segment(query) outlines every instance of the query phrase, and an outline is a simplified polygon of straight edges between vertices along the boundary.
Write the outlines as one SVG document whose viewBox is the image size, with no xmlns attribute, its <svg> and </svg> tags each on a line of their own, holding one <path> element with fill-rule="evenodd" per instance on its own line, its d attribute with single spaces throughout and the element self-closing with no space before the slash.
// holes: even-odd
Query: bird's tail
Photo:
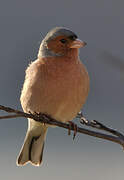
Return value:
<svg viewBox="0 0 124 180">
<path fill-rule="evenodd" d="M 39 126 L 28 130 L 26 135 L 25 140 L 19 155 L 17 159 L 17 164 L 18 166 L 22 166 L 28 163 L 29 161 L 32 165 L 37 166 L 39 166 L 41 164 L 43 155 L 44 143 L 47 131 L 47 127 L 46 127 L 42 125 L 43 126 Z"/>
</svg>

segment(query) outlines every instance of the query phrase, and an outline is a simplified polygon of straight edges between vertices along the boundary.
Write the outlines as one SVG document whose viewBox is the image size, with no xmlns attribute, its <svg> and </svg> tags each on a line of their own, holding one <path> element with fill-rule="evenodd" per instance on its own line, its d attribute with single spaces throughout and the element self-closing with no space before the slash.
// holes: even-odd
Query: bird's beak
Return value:
<svg viewBox="0 0 124 180">
<path fill-rule="evenodd" d="M 70 44 L 70 48 L 79 48 L 84 47 L 87 43 L 80 40 L 81 39 L 77 39 L 75 40 Z"/>
</svg>

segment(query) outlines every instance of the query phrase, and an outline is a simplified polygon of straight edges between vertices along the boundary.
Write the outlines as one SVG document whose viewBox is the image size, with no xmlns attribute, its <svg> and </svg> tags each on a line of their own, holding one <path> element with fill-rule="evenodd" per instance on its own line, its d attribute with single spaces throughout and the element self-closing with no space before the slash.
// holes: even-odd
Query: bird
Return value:
<svg viewBox="0 0 124 180">
<path fill-rule="evenodd" d="M 53 118 L 58 121 L 66 123 L 70 122 L 74 119 L 85 103 L 88 95 L 89 89 L 89 77 L 88 72 L 86 68 L 82 63 L 79 57 L 79 48 L 86 46 L 86 42 L 80 40 L 75 33 L 67 28 L 63 27 L 55 27 L 46 34 L 45 38 L 41 42 L 38 54 L 37 59 L 31 63 L 29 65 L 26 70 L 25 78 L 20 98 L 22 108 L 24 112 L 33 114 L 38 113 L 42 113 L 47 115 Z M 28 126 L 27 133 L 25 138 L 24 143 L 17 159 L 17 165 L 20 166 L 27 165 L 25 164 L 30 163 L 35 166 L 39 166 L 42 162 L 44 145 L 48 128 L 51 127 L 50 125 L 41 123 L 34 120 L 28 117 Z"/>
</svg>

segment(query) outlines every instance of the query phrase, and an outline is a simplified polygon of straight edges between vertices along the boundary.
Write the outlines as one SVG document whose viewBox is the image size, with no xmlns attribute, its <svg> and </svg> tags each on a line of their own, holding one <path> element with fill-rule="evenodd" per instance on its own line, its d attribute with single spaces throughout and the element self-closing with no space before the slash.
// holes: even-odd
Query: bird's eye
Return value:
<svg viewBox="0 0 124 180">
<path fill-rule="evenodd" d="M 70 38 L 68 39 L 75 40 L 77 39 L 77 36 L 75 35 L 73 35 L 68 37 Z"/>
<path fill-rule="evenodd" d="M 61 39 L 60 42 L 64 44 L 68 41 L 65 39 Z"/>
</svg>

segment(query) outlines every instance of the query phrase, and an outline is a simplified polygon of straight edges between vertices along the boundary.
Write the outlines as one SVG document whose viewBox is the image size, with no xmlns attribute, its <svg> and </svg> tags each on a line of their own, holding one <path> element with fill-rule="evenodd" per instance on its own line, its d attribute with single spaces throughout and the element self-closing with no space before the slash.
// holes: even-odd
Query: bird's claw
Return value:
<svg viewBox="0 0 124 180">
<path fill-rule="evenodd" d="M 71 121 L 67 122 L 69 123 L 68 135 L 72 134 L 71 133 L 71 128 L 73 128 L 74 129 L 73 140 L 75 139 L 77 132 L 78 129 L 77 124 L 76 124 Z"/>
</svg>

